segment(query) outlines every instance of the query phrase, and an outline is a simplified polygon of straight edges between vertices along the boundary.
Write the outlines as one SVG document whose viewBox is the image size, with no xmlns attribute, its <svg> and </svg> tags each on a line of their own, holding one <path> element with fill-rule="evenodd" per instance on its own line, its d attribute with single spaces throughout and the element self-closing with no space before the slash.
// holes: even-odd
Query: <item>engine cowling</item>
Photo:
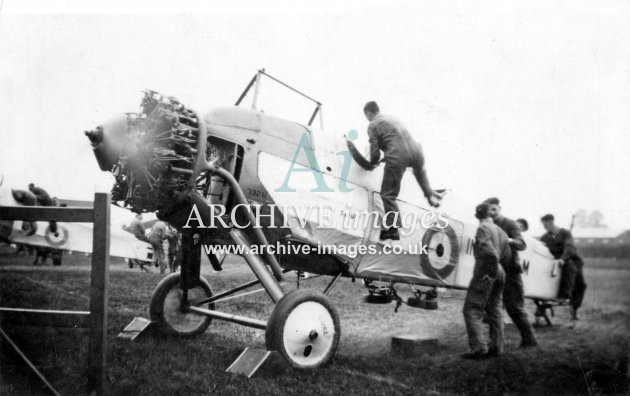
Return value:
<svg viewBox="0 0 630 396">
<path fill-rule="evenodd" d="M 205 190 L 210 177 L 201 177 L 195 167 L 200 148 L 205 151 L 205 144 L 200 144 L 200 124 L 197 114 L 172 97 L 166 97 L 154 91 L 145 91 L 139 113 L 127 113 L 126 117 L 100 126 L 86 134 L 92 144 L 95 155 L 101 169 L 110 171 L 114 174 L 116 181 L 112 191 L 112 201 L 118 201 L 135 212 L 167 212 L 183 200 L 193 188 Z M 206 159 L 206 152 L 201 155 Z"/>
</svg>

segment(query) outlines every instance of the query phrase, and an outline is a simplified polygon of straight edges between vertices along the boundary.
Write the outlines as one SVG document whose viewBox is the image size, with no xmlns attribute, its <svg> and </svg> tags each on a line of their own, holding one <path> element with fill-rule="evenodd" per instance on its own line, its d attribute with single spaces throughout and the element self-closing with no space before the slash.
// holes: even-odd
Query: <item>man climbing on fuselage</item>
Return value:
<svg viewBox="0 0 630 396">
<path fill-rule="evenodd" d="M 411 166 L 416 179 L 422 190 L 429 204 L 434 207 L 438 207 L 443 194 L 435 191 L 430 186 L 424 165 L 425 161 L 421 145 L 413 139 L 405 127 L 397 120 L 390 116 L 382 115 L 376 102 L 370 101 L 364 107 L 364 113 L 369 122 L 368 131 L 370 146 L 370 156 L 368 164 L 350 140 L 347 140 L 347 145 L 353 156 L 361 166 L 368 170 L 373 170 L 382 161 L 386 163 L 380 192 L 383 203 L 384 213 L 383 225 L 390 216 L 394 216 L 391 227 L 384 228 L 381 232 L 380 239 L 400 240 L 398 229 L 401 224 L 399 207 L 396 201 L 400 191 L 402 178 L 407 168 Z M 381 150 L 385 157 L 381 160 Z"/>
</svg>

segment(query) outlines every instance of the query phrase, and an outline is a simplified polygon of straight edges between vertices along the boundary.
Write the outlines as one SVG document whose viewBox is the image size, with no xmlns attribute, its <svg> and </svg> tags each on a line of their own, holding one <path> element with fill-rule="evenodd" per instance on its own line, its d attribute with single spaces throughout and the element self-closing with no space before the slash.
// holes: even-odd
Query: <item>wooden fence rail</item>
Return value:
<svg viewBox="0 0 630 396">
<path fill-rule="evenodd" d="M 103 193 L 96 193 L 94 197 L 94 208 L 27 207 L 23 206 L 16 207 L 0 206 L 0 219 L 5 220 L 79 222 L 90 222 L 94 224 L 90 293 L 90 311 L 39 310 L 16 308 L 0 308 L 1 325 L 10 324 L 89 328 L 88 365 L 88 394 L 102 395 L 104 391 L 106 355 L 106 340 L 109 273 L 110 215 L 110 195 Z M 8 337 L 4 331 L 0 333 L 36 373 L 54 394 L 56 392 L 12 341 Z"/>
</svg>

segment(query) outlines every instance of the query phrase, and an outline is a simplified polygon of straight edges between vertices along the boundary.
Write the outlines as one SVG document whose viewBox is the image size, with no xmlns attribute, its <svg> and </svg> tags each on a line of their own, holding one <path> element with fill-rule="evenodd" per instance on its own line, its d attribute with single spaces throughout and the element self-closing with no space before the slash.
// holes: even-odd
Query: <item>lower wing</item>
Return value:
<svg viewBox="0 0 630 396">
<path fill-rule="evenodd" d="M 4 239 L 14 243 L 18 243 L 64 250 L 92 253 L 93 225 L 88 223 L 57 223 L 57 231 L 52 233 L 48 222 L 35 222 L 37 228 L 33 234 L 31 226 L 32 222 L 12 221 L 0 221 Z M 139 240 L 132 235 L 122 230 L 110 229 L 110 256 L 120 257 L 148 261 L 153 261 L 153 249 L 150 244 Z"/>
</svg>

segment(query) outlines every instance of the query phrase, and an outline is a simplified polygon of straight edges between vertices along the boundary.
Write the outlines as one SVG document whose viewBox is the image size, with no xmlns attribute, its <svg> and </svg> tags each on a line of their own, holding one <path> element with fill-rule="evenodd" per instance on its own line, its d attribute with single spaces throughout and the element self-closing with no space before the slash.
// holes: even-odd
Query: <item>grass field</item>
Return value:
<svg viewBox="0 0 630 396">
<path fill-rule="evenodd" d="M 585 272 L 588 288 L 580 322 L 571 328 L 567 308 L 556 309 L 555 326 L 537 330 L 540 347 L 532 350 L 518 350 L 519 337 L 514 328 L 507 327 L 505 355 L 496 359 L 476 362 L 464 360 L 458 356 L 468 349 L 461 311 L 464 291 L 451 291 L 441 294 L 439 311 L 426 311 L 404 306 L 395 314 L 393 305 L 368 305 L 361 302 L 365 291 L 360 282 L 341 279 L 329 296 L 340 312 L 342 332 L 339 350 L 329 366 L 313 371 L 301 371 L 289 368 L 280 358 L 273 358 L 250 380 L 224 371 L 246 346 L 264 347 L 264 332 L 214 320 L 207 332 L 194 339 L 167 338 L 156 335 L 143 336 L 132 342 L 115 337 L 134 316 L 148 317 L 148 304 L 153 289 L 163 275 L 142 273 L 119 262 L 112 265 L 109 306 L 107 388 L 109 394 L 433 394 L 449 393 L 484 394 L 491 393 L 568 394 L 627 393 L 630 322 L 630 260 L 613 263 L 588 261 Z M 32 267 L 29 258 L 11 258 L 0 251 L 0 306 L 87 310 L 89 285 L 88 258 L 81 256 L 66 257 L 63 267 Z M 76 394 L 84 391 L 87 332 L 62 329 L 3 326 L 62 394 Z M 28 394 L 41 392 L 41 387 L 13 355 L 7 345 L 2 345 L 0 394 Z M 406 356 L 393 354 L 390 349 L 391 337 L 404 332 L 437 337 L 441 348 L 434 355 Z M 266 320 L 274 306 L 263 292 L 221 304 L 218 309 Z M 251 279 L 251 273 L 239 259 L 233 259 L 221 274 L 204 273 L 216 292 Z M 329 278 L 303 280 L 302 286 L 323 290 Z"/>
</svg>

